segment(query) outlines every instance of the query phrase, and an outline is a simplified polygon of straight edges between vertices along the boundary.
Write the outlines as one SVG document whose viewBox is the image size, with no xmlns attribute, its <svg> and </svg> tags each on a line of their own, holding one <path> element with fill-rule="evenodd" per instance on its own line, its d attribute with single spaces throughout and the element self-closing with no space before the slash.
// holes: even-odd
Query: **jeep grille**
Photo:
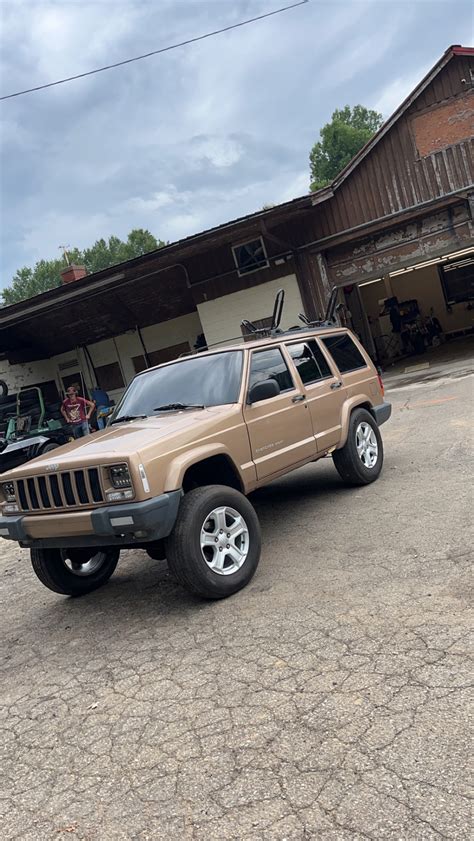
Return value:
<svg viewBox="0 0 474 841">
<path fill-rule="evenodd" d="M 86 470 L 80 470 L 37 476 L 16 481 L 17 500 L 22 511 L 45 510 L 86 506 L 103 501 L 104 497 L 97 468 L 90 468 Z"/>
</svg>

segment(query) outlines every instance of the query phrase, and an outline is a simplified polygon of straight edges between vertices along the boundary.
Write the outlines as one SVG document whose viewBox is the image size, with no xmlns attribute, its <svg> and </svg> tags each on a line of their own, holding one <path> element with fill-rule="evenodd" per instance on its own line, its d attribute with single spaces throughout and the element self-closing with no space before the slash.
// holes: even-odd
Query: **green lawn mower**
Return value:
<svg viewBox="0 0 474 841">
<path fill-rule="evenodd" d="M 63 423 L 59 404 L 46 406 L 42 392 L 39 387 L 30 387 L 19 392 L 16 396 L 16 401 L 13 405 L 5 393 L 0 404 L 1 423 L 0 430 L 0 474 L 58 447 L 69 441 L 69 430 Z M 13 407 L 15 412 L 10 412 Z"/>
</svg>

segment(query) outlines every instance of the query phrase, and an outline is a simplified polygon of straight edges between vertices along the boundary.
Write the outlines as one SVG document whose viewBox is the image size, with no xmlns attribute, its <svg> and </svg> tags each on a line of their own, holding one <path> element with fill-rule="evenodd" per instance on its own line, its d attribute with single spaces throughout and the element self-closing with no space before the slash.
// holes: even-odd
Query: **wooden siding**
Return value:
<svg viewBox="0 0 474 841">
<path fill-rule="evenodd" d="M 474 184 L 474 142 L 472 136 L 422 157 L 418 154 L 412 123 L 417 115 L 433 110 L 435 120 L 437 107 L 446 102 L 457 103 L 460 111 L 468 108 L 472 112 L 471 127 L 474 123 L 474 90 L 460 80 L 470 80 L 470 68 L 474 63 L 471 57 L 455 56 L 439 73 L 425 90 L 336 189 L 334 197 L 314 208 L 314 239 L 321 239 L 355 226 L 399 212 Z"/>
</svg>

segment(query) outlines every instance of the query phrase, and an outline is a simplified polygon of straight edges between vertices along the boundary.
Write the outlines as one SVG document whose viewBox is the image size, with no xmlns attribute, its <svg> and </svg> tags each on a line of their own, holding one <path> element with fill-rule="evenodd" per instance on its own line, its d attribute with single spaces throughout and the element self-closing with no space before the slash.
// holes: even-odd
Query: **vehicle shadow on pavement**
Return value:
<svg viewBox="0 0 474 841">
<path fill-rule="evenodd" d="M 59 628 L 77 638 L 85 638 L 109 631 L 124 633 L 125 629 L 136 630 L 148 622 L 165 625 L 179 617 L 186 621 L 203 611 L 216 611 L 223 602 L 202 599 L 195 597 L 179 586 L 170 574 L 166 561 L 156 561 L 148 557 L 144 550 L 123 551 L 115 574 L 105 586 L 85 596 L 68 598 L 48 594 L 47 601 L 36 602 L 35 619 L 42 627 L 42 633 L 57 635 Z M 310 465 L 253 493 L 250 498 L 257 511 L 262 527 L 262 561 L 275 538 L 275 523 L 279 524 L 282 538 L 301 516 L 318 515 L 318 519 L 333 515 L 335 501 L 357 489 L 347 489 L 329 463 L 326 470 Z M 256 574 L 259 581 L 258 591 L 272 587 L 272 565 L 261 564 Z M 248 587 L 226 600 L 225 605 L 232 604 L 252 592 L 252 582 Z"/>
</svg>

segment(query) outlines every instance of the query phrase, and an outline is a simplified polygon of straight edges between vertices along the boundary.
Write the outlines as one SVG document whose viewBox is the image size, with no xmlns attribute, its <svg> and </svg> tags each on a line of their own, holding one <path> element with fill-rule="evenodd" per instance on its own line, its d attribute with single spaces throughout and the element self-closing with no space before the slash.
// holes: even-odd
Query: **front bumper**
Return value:
<svg viewBox="0 0 474 841">
<path fill-rule="evenodd" d="M 0 537 L 16 541 L 23 547 L 32 548 L 67 548 L 93 546 L 131 546 L 163 539 L 171 533 L 177 517 L 182 491 L 174 491 L 142 502 L 100 507 L 87 512 L 81 512 L 82 519 L 80 533 L 77 533 L 77 512 L 34 515 L 23 514 L 0 517 Z M 41 536 L 34 534 L 41 530 Z"/>
<path fill-rule="evenodd" d="M 378 426 L 379 426 L 386 422 L 390 418 L 392 410 L 391 404 L 387 402 L 383 402 L 382 404 L 375 406 L 371 407 L 371 412 L 374 416 Z"/>
</svg>

